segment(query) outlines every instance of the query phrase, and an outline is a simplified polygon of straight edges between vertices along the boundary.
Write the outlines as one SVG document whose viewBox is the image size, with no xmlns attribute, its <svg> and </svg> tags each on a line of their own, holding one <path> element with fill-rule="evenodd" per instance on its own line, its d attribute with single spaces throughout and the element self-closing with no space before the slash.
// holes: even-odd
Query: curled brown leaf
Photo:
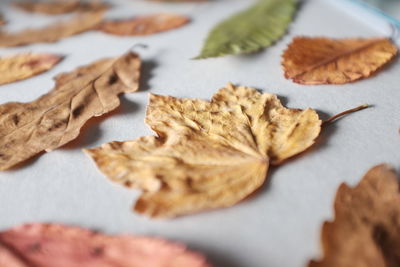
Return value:
<svg viewBox="0 0 400 267">
<path fill-rule="evenodd" d="M 0 170 L 5 170 L 43 151 L 50 151 L 59 147 L 74 139 L 79 135 L 80 129 L 86 121 L 95 116 L 100 116 L 118 107 L 120 103 L 118 94 L 137 91 L 140 72 L 140 57 L 132 52 L 115 59 L 105 59 L 97 61 L 87 66 L 81 67 L 74 71 L 56 76 L 56 86 L 53 90 L 34 101 L 27 103 L 12 102 L 0 105 Z"/>
<path fill-rule="evenodd" d="M 12 56 L 0 58 L 0 85 L 29 78 L 35 75 L 39 74 L 48 70 L 61 61 L 63 57 L 58 55 L 41 53 L 31 53 L 29 54 L 19 54 Z"/>
<path fill-rule="evenodd" d="M 172 14 L 156 14 L 153 15 L 138 17 L 131 19 L 124 20 L 118 21 L 107 21 L 103 22 L 99 28 L 100 31 L 111 34 L 123 36 L 137 36 L 148 35 L 169 30 L 180 27 L 186 24 L 190 21 L 188 17 Z"/>
<path fill-rule="evenodd" d="M 96 1 L 89 2 L 85 2 L 78 0 L 58 0 L 49 2 L 45 1 L 34 2 L 30 1 L 24 1 L 16 2 L 11 5 L 27 12 L 45 14 L 50 15 L 54 15 L 63 14 L 80 11 L 80 12 L 87 11 L 97 11 L 104 10 L 108 9 L 109 5 Z"/>
<path fill-rule="evenodd" d="M 350 187 L 345 184 L 341 185 L 337 192 L 334 206 L 335 212 L 335 219 L 331 222 L 326 222 L 323 226 L 321 236 L 324 255 L 322 259 L 317 261 L 311 261 L 308 267 L 395 267 L 400 266 L 400 199 L 398 178 L 394 170 L 386 165 L 378 165 L 367 172 L 367 173 L 356 187 Z"/>
<path fill-rule="evenodd" d="M 51 42 L 55 42 L 61 39 L 81 33 L 87 31 L 95 29 L 103 19 L 103 11 L 98 11 L 96 12 L 83 12 L 75 16 L 68 21 L 56 23 L 52 25 L 37 29 L 29 29 L 14 33 L 0 32 L 0 47 L 6 47 L 19 46 L 31 44 L 36 43 Z"/>
</svg>

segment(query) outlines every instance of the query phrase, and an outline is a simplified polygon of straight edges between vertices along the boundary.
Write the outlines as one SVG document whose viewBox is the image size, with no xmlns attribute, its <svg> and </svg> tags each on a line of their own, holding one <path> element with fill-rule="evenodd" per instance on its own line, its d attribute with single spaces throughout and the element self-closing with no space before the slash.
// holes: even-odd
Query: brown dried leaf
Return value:
<svg viewBox="0 0 400 267">
<path fill-rule="evenodd" d="M 139 237 L 131 235 L 107 235 L 80 228 L 54 224 L 31 224 L 13 228 L 4 232 L 0 232 L 0 266 L 9 267 L 113 267 L 121 266 L 128 267 L 150 266 L 155 267 L 210 267 L 202 255 L 189 251 L 184 245 L 150 237 Z"/>
<path fill-rule="evenodd" d="M 293 80 L 294 82 L 302 84 L 340 84 L 352 82 L 360 79 L 369 77 L 395 57 L 397 53 L 397 47 L 388 39 L 384 38 L 362 39 L 348 39 L 338 40 L 322 38 L 295 37 L 284 53 L 282 63 L 285 73 L 285 77 Z"/>
<path fill-rule="evenodd" d="M 8 57 L 0 58 L 0 85 L 26 79 L 46 71 L 50 69 L 55 65 L 61 61 L 63 57 L 58 55 L 40 53 L 42 54 L 34 53 L 28 54 L 19 54 L 12 56 Z"/>
<path fill-rule="evenodd" d="M 324 254 L 324 258 L 319 261 L 311 261 L 308 267 L 400 267 L 400 199 L 398 179 L 394 171 L 385 165 L 379 165 L 368 171 L 361 181 L 356 187 L 352 188 L 343 183 L 337 191 L 335 203 L 335 218 L 333 222 L 326 222 L 323 226 L 321 235 Z"/>
<path fill-rule="evenodd" d="M 5 170 L 45 150 L 50 151 L 59 147 L 74 139 L 79 135 L 80 129 L 86 121 L 95 116 L 99 116 L 112 110 L 119 106 L 120 102 L 117 96 L 122 93 L 137 91 L 140 72 L 140 61 L 139 56 L 133 53 L 129 53 L 121 57 L 114 59 L 105 59 L 97 61 L 87 66 L 81 67 L 72 72 L 56 76 L 56 86 L 53 90 L 34 101 L 27 103 L 12 102 L 0 105 L 0 170 Z"/>
<path fill-rule="evenodd" d="M 103 18 L 103 11 L 98 11 L 96 12 L 83 12 L 77 15 L 68 21 L 54 24 L 43 28 L 37 29 L 29 29 L 16 33 L 12 33 L 0 32 L 0 47 L 6 47 L 19 46 L 26 45 L 34 43 L 47 42 L 55 42 L 61 39 L 87 31 L 91 30 L 97 27 Z"/>
<path fill-rule="evenodd" d="M 52 15 L 64 14 L 78 11 L 82 12 L 91 11 L 99 11 L 108 9 L 109 7 L 108 5 L 103 3 L 94 1 L 90 2 L 84 2 L 77 0 L 68 0 L 70 1 L 56 0 L 58 1 L 44 2 L 40 2 L 24 1 L 13 3 L 13 7 L 14 6 L 27 12 L 35 13 L 39 13 L 43 14 Z"/>
<path fill-rule="evenodd" d="M 137 212 L 153 217 L 171 217 L 211 209 L 232 206 L 252 193 L 264 183 L 270 162 L 275 165 L 305 150 L 313 144 L 321 129 L 321 121 L 315 111 L 311 109 L 302 110 L 285 108 L 274 94 L 262 94 L 250 87 L 236 87 L 230 84 L 215 94 L 210 102 L 194 99 L 183 99 L 155 95 L 151 95 L 147 113 L 146 121 L 158 136 L 149 136 L 126 142 L 114 142 L 86 151 L 94 160 L 102 172 L 112 180 L 128 187 L 142 189 L 143 193 L 134 207 Z"/>
<path fill-rule="evenodd" d="M 107 21 L 101 24 L 99 30 L 106 33 L 123 36 L 139 36 L 148 35 L 169 30 L 180 27 L 186 24 L 190 21 L 189 18 L 184 16 L 171 14 L 158 14 L 154 15 L 138 17 L 132 19 L 117 21 Z"/>
</svg>

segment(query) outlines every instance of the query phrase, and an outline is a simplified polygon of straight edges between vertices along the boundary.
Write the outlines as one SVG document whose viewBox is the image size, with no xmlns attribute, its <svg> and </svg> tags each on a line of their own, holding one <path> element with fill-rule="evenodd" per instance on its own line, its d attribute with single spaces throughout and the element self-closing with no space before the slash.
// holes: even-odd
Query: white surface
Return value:
<svg viewBox="0 0 400 267">
<path fill-rule="evenodd" d="M 258 54 L 197 61 L 189 60 L 199 52 L 206 34 L 217 22 L 248 5 L 251 1 L 223 0 L 200 4 L 163 4 L 118 0 L 116 8 L 107 15 L 114 18 L 166 10 L 189 15 L 194 20 L 191 24 L 179 29 L 149 37 L 121 38 L 93 32 L 66 39 L 54 44 L 41 44 L 18 48 L 0 50 L 1 55 L 24 51 L 64 53 L 68 57 L 52 71 L 28 80 L 0 87 L 0 103 L 11 101 L 30 101 L 51 89 L 53 85 L 51 78 L 56 74 L 107 56 L 118 56 L 137 43 L 148 44 L 148 50 L 138 49 L 145 61 L 143 73 L 144 79 L 141 92 L 123 96 L 121 111 L 85 129 L 77 142 L 34 159 L 21 169 L 0 173 L 0 230 L 31 221 L 66 223 L 94 228 L 110 233 L 128 233 L 155 235 L 185 242 L 193 249 L 204 252 L 213 264 L 223 267 L 283 267 L 304 266 L 309 259 L 319 255 L 319 233 L 322 222 L 332 217 L 332 202 L 338 185 L 345 181 L 353 186 L 371 166 L 384 162 L 392 164 L 398 169 L 400 160 L 400 137 L 398 131 L 400 124 L 400 93 L 399 82 L 400 66 L 396 62 L 372 78 L 346 85 L 302 86 L 285 79 L 280 66 L 280 55 L 294 35 L 320 35 L 334 37 L 378 36 L 382 34 L 325 1 L 311 0 L 302 6 L 288 34 L 274 46 Z M 152 133 L 143 121 L 148 92 L 181 97 L 195 97 L 207 99 L 229 81 L 258 88 L 266 92 L 278 94 L 289 107 L 303 108 L 310 107 L 320 110 L 322 118 L 365 103 L 374 104 L 373 108 L 351 115 L 326 128 L 314 148 L 279 167 L 271 169 L 268 183 L 252 198 L 234 207 L 165 221 L 150 220 L 131 212 L 131 206 L 139 192 L 112 185 L 96 168 L 93 162 L 81 152 L 81 148 L 96 146 L 114 140 L 128 140 Z M 30 16 L 14 10 L 7 10 L 7 16 L 12 22 L 11 28 L 16 29 L 42 22 L 42 16 Z"/>
<path fill-rule="evenodd" d="M 367 0 L 365 1 L 390 14 L 394 17 L 398 19 L 400 19 L 400 2 L 397 0 Z"/>
</svg>

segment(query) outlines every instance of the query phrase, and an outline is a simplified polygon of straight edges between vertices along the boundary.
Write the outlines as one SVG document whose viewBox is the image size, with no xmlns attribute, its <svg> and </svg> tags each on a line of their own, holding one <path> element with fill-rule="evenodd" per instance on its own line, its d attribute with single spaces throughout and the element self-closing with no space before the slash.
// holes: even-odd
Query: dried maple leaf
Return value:
<svg viewBox="0 0 400 267">
<path fill-rule="evenodd" d="M 341 185 L 337 193 L 335 203 L 335 218 L 333 222 L 326 222 L 323 226 L 321 235 L 324 254 L 324 258 L 319 261 L 311 261 L 308 267 L 400 267 L 400 199 L 398 179 L 394 171 L 385 165 L 380 165 L 369 170 L 360 183 L 354 188 L 349 187 L 345 184 Z"/>
<path fill-rule="evenodd" d="M 383 38 L 363 39 L 347 39 L 337 40 L 321 38 L 295 37 L 284 53 L 282 63 L 285 73 L 285 77 L 293 80 L 294 82 L 302 84 L 341 84 L 354 81 L 371 76 L 375 72 L 394 58 L 397 53 L 397 47 L 388 39 Z"/>
<path fill-rule="evenodd" d="M 36 53 L 32 53 L 28 54 L 19 54 L 12 56 L 8 57 L 0 58 L 0 84 L 4 84 L 20 80 L 26 79 L 46 71 L 52 68 L 56 64 L 62 60 L 62 56 L 52 54 Z"/>
<path fill-rule="evenodd" d="M 79 11 L 94 11 L 105 10 L 109 8 L 109 5 L 99 2 L 84 2 L 77 0 L 64 1 L 56 0 L 58 1 L 44 2 L 41 1 L 39 2 L 24 1 L 13 3 L 13 6 L 28 12 L 45 14 L 50 15 L 55 15 L 69 13 Z"/>
<path fill-rule="evenodd" d="M 6 47 L 19 46 L 42 42 L 54 42 L 66 37 L 78 34 L 96 28 L 103 19 L 103 11 L 99 11 L 95 12 L 83 12 L 77 15 L 68 21 L 54 24 L 43 28 L 37 29 L 29 29 L 16 33 L 0 32 L 0 47 Z"/>
<path fill-rule="evenodd" d="M 121 266 L 128 267 L 150 266 L 155 267 L 210 267 L 203 256 L 197 253 L 189 251 L 184 245 L 150 237 L 139 237 L 131 235 L 107 235 L 80 228 L 54 224 L 32 224 L 16 227 L 0 233 L 0 266 L 17 267 L 113 267 Z"/>
<path fill-rule="evenodd" d="M 114 142 L 86 151 L 94 160 L 102 172 L 112 180 L 128 187 L 141 189 L 145 191 L 135 205 L 135 211 L 154 217 L 170 217 L 234 205 L 252 193 L 263 184 L 270 164 L 276 165 L 288 158 L 302 152 L 313 144 L 321 129 L 321 121 L 315 111 L 311 109 L 302 110 L 285 108 L 274 94 L 262 94 L 251 88 L 229 85 L 213 96 L 211 102 L 193 99 L 182 99 L 155 95 L 151 95 L 147 113 L 146 121 L 158 136 L 143 137 L 133 141 L 121 142 Z"/>
<path fill-rule="evenodd" d="M 120 103 L 118 95 L 125 92 L 132 92 L 138 90 L 138 84 L 140 72 L 140 61 L 139 56 L 133 53 L 129 53 L 121 57 L 114 59 L 105 59 L 97 61 L 87 66 L 81 67 L 72 72 L 56 76 L 56 86 L 53 90 L 34 101 L 27 103 L 12 102 L 0 105 L 0 170 L 5 170 L 45 150 L 50 151 L 59 147 L 76 138 L 85 122 L 94 116 L 99 116 L 116 108 Z"/>
<path fill-rule="evenodd" d="M 138 17 L 131 19 L 124 20 L 118 21 L 109 21 L 103 22 L 99 28 L 100 31 L 111 34 L 123 36 L 137 36 L 148 35 L 169 30 L 183 26 L 189 22 L 189 18 L 184 16 L 172 14 L 156 14 L 154 15 Z"/>
</svg>

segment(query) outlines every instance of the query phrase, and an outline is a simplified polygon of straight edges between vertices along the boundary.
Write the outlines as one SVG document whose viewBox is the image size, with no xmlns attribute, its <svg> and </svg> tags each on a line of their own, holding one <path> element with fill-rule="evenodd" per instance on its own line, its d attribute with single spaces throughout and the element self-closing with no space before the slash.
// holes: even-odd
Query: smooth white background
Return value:
<svg viewBox="0 0 400 267">
<path fill-rule="evenodd" d="M 399 81 L 400 67 L 397 60 L 374 77 L 351 84 L 311 86 L 298 85 L 284 78 L 280 64 L 282 52 L 295 35 L 338 37 L 369 37 L 387 35 L 387 30 L 373 27 L 328 1 L 310 0 L 302 5 L 286 36 L 273 46 L 253 55 L 195 61 L 189 59 L 197 55 L 209 30 L 222 19 L 250 5 L 254 1 L 232 0 L 218 0 L 200 4 L 162 4 L 136 0 L 114 1 L 115 7 L 107 13 L 107 18 L 120 18 L 166 11 L 189 15 L 193 22 L 179 29 L 147 37 L 118 37 L 96 32 L 89 32 L 51 44 L 39 44 L 16 48 L 0 49 L 0 56 L 18 52 L 50 52 L 66 55 L 65 60 L 50 71 L 28 80 L 0 87 L 0 103 L 11 101 L 30 101 L 49 91 L 53 85 L 52 77 L 60 72 L 69 71 L 100 58 L 120 55 L 136 44 L 147 44 L 149 49 L 134 48 L 142 55 L 144 62 L 140 92 L 122 96 L 122 107 L 110 116 L 106 116 L 98 123 L 85 128 L 78 140 L 67 146 L 29 161 L 22 168 L 0 173 L 0 230 L 27 222 L 48 222 L 70 224 L 96 229 L 109 233 L 129 233 L 159 236 L 187 243 L 190 248 L 205 253 L 214 265 L 224 267 L 283 267 L 304 266 L 309 259 L 320 255 L 319 234 L 322 221 L 332 218 L 332 204 L 337 187 L 342 181 L 354 186 L 370 167 L 385 161 L 399 170 L 400 164 L 400 90 Z M 267 183 L 253 198 L 230 208 L 168 220 L 151 220 L 131 212 L 131 208 L 139 192 L 111 184 L 96 168 L 94 164 L 80 149 L 115 140 L 128 140 L 152 133 L 144 123 L 145 109 L 149 92 L 158 94 L 207 99 L 229 81 L 238 84 L 256 87 L 262 91 L 277 94 L 288 107 L 299 108 L 312 107 L 319 111 L 322 118 L 365 103 L 374 105 L 374 107 L 347 117 L 323 129 L 321 137 L 312 149 L 278 167 L 270 169 Z M 6 28 L 16 30 L 50 23 L 56 19 L 39 15 L 30 15 L 10 8 L 2 1 L 2 9 L 10 23 Z"/>
</svg>

